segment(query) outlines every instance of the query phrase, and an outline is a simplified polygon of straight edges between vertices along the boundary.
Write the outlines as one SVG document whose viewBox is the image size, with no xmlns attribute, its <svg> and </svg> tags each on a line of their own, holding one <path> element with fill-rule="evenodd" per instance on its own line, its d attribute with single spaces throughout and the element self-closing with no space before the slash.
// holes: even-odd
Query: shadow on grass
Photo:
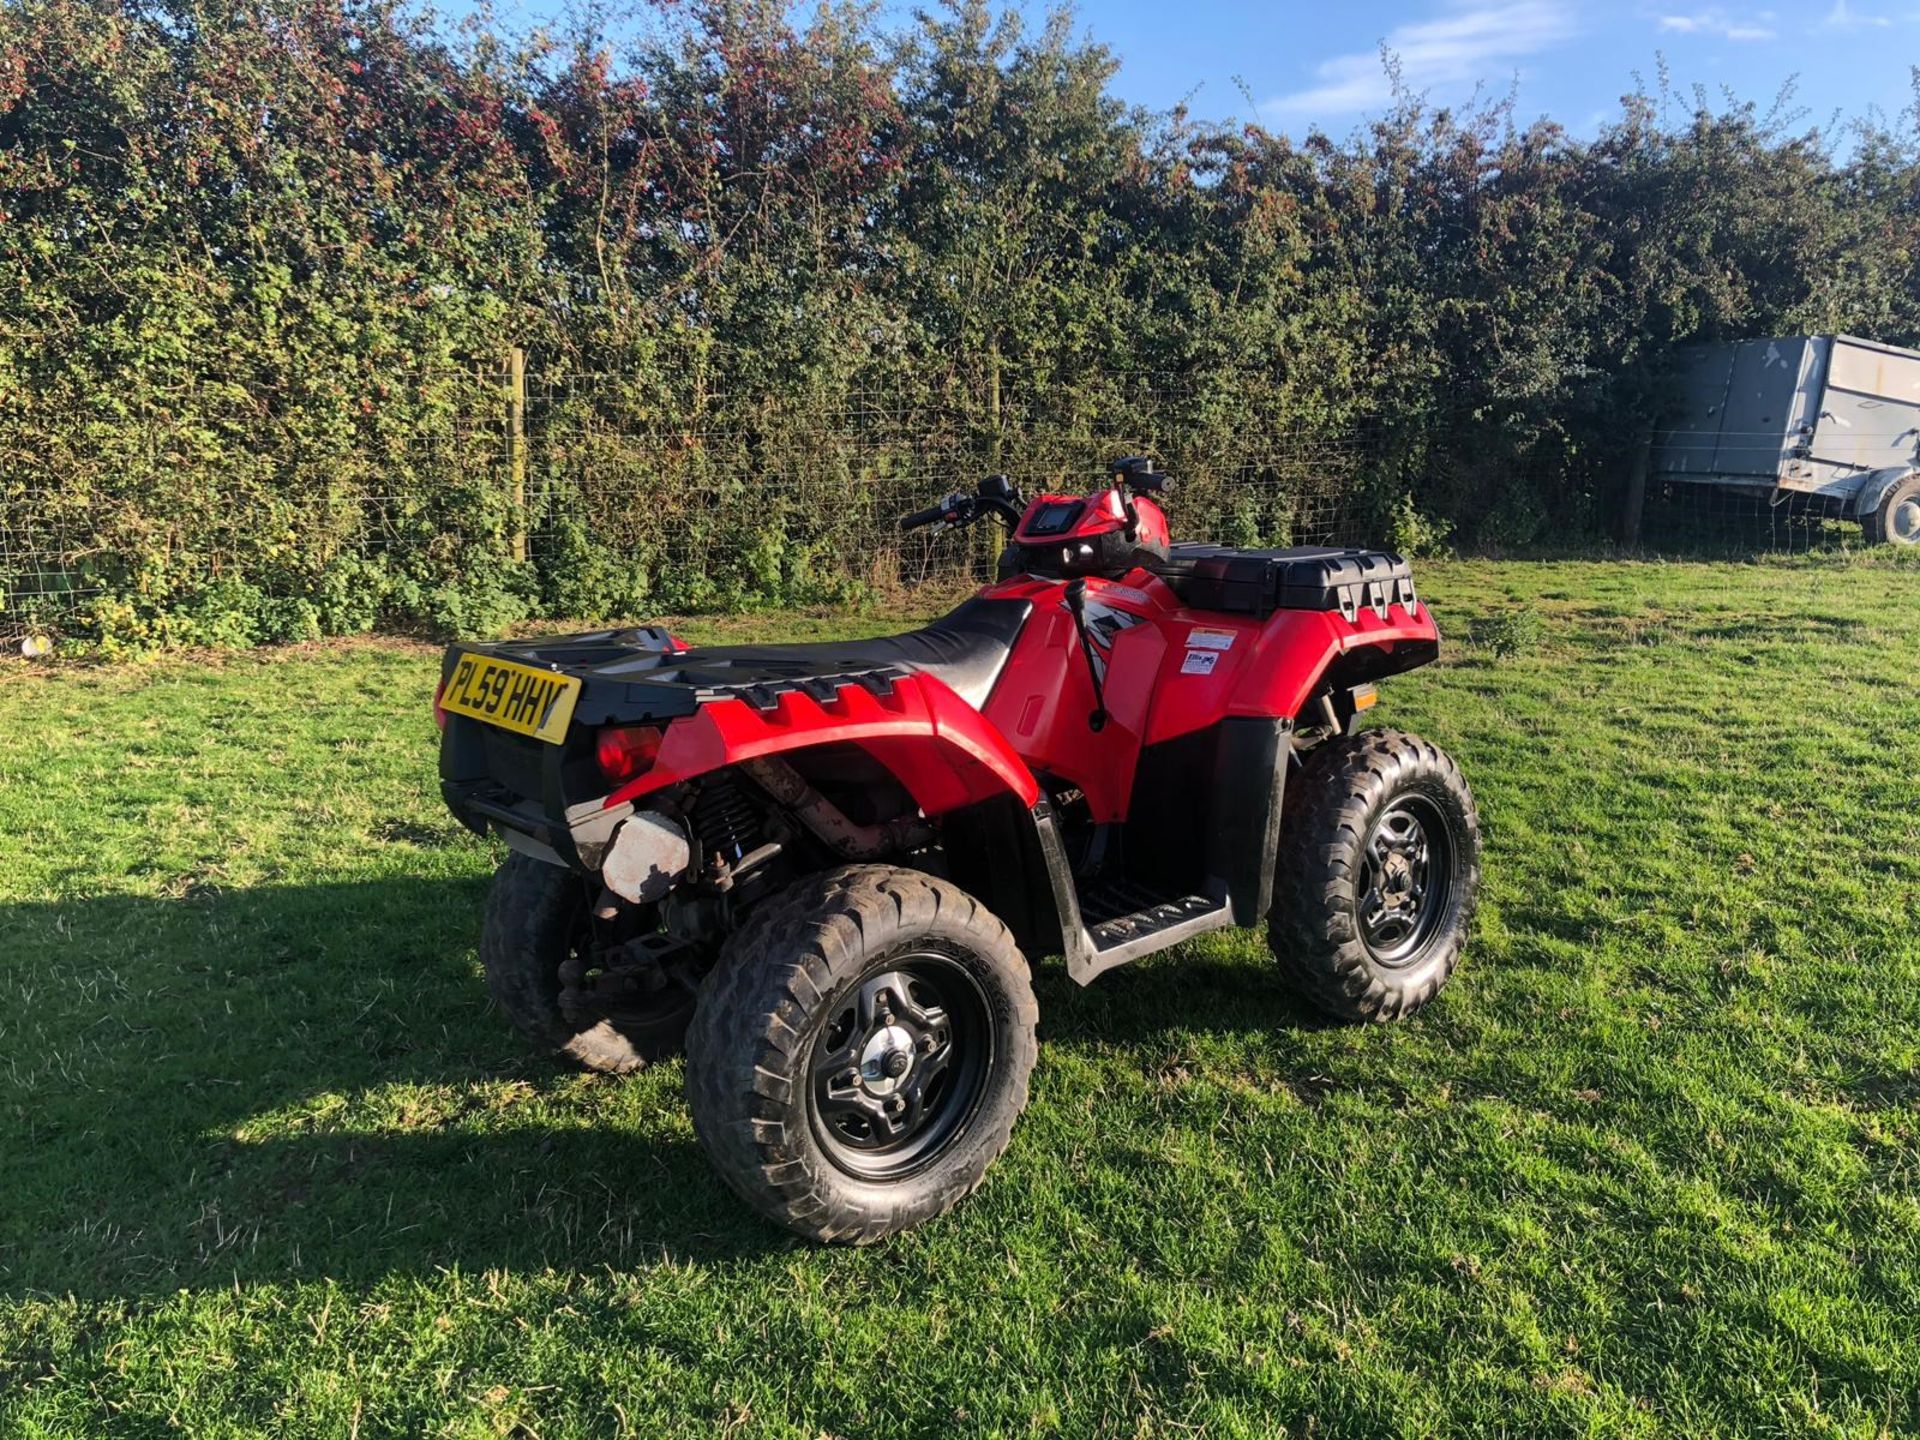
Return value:
<svg viewBox="0 0 1920 1440">
<path fill-rule="evenodd" d="M 751 1217 L 710 1172 L 685 1123 L 677 1064 L 626 1082 L 578 1075 L 529 1053 L 487 1004 L 472 952 L 485 880 L 402 880 L 208 893 L 176 901 L 110 897 L 0 908 L 0 1193 L 0 1291 L 105 1296 L 170 1293 L 184 1285 L 333 1278 L 346 1282 L 459 1269 L 592 1268 L 760 1253 L 793 1243 Z"/>
<path fill-rule="evenodd" d="M 0 1292 L 122 1297 L 210 1285 L 334 1279 L 346 1284 L 443 1271 L 612 1269 L 763 1254 L 799 1243 L 758 1221 L 718 1182 L 690 1134 L 677 1063 L 625 1080 L 581 1075 L 531 1053 L 488 1006 L 472 952 L 486 880 L 415 878 L 201 893 L 178 900 L 112 897 L 0 907 L 0 1149 L 10 1157 L 0 1184 Z M 1046 1043 L 1131 1043 L 1176 1029 L 1282 1030 L 1319 1026 L 1270 966 L 1199 954 L 1161 958 L 1079 989 L 1052 960 L 1039 968 Z"/>
<path fill-rule="evenodd" d="M 1259 1034 L 1333 1029 L 1340 1024 L 1303 1002 L 1277 966 L 1266 956 L 1264 938 L 1249 937 L 1248 943 L 1260 951 L 1257 959 L 1232 959 L 1180 948 L 1100 976 L 1089 988 L 1075 985 L 1058 962 L 1041 964 L 1035 977 L 1043 1042 L 1121 1044 L 1149 1042 L 1176 1031 Z"/>
</svg>

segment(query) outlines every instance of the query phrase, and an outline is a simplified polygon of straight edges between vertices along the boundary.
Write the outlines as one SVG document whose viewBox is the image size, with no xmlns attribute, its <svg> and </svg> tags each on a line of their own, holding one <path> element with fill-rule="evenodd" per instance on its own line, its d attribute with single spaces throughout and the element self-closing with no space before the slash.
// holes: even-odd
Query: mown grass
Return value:
<svg viewBox="0 0 1920 1440">
<path fill-rule="evenodd" d="M 1435 1008 L 1389 1028 L 1328 1028 L 1293 1003 L 1250 934 L 1153 960 L 1081 990 L 1042 967 L 1043 1052 L 1031 1109 L 985 1189 L 944 1221 L 869 1251 L 814 1250 L 752 1221 L 705 1170 L 671 1065 L 626 1082 L 569 1073 L 528 1055 L 484 1004 L 473 940 L 493 850 L 456 830 L 434 793 L 430 649 L 374 643 L 132 666 L 0 672 L 0 1435 L 531 1435 L 1900 1435 L 1920 1427 L 1920 567 L 1830 559 L 1773 565 L 1430 564 L 1424 584 L 1452 635 L 1524 611 L 1539 617 L 1531 648 L 1459 643 L 1440 666 L 1389 684 L 1383 719 L 1424 731 L 1459 755 L 1486 817 L 1487 894 L 1468 962 Z M 735 622 L 765 634 L 899 620 Z"/>
</svg>

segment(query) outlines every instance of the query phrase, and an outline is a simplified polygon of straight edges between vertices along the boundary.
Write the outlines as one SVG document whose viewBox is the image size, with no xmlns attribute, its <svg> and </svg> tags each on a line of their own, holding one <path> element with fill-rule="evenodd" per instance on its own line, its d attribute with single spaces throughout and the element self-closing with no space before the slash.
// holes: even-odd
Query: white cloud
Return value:
<svg viewBox="0 0 1920 1440">
<path fill-rule="evenodd" d="M 1757 16 L 1737 19 L 1721 7 L 1716 6 L 1694 12 L 1661 14 L 1658 18 L 1658 28 L 1663 32 L 1711 37 L 1734 41 L 1753 42 L 1775 39 L 1777 33 L 1772 27 L 1773 11 L 1762 11 Z"/>
<path fill-rule="evenodd" d="M 1893 24 L 1892 18 L 1884 14 L 1854 11 L 1848 0 L 1835 0 L 1833 7 L 1822 23 L 1823 28 L 1842 30 L 1856 30 L 1872 28 L 1886 28 Z"/>
<path fill-rule="evenodd" d="M 1398 58 L 1404 82 L 1415 91 L 1467 85 L 1490 77 L 1489 71 L 1563 43 L 1579 32 L 1569 0 L 1452 0 L 1436 18 L 1396 27 L 1384 37 L 1383 45 Z M 1259 108 L 1267 116 L 1349 114 L 1382 106 L 1391 99 L 1390 85 L 1377 50 L 1338 55 L 1315 66 L 1313 86 L 1265 101 Z"/>
</svg>

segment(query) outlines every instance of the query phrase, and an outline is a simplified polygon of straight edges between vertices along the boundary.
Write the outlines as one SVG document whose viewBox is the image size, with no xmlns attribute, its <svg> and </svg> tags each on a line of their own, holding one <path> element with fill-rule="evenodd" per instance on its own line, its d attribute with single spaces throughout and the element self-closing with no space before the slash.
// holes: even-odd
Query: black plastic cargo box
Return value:
<svg viewBox="0 0 1920 1440">
<path fill-rule="evenodd" d="M 1154 568 L 1188 607 L 1265 617 L 1280 609 L 1337 611 L 1351 622 L 1364 607 L 1383 620 L 1396 603 L 1411 614 L 1417 601 L 1409 562 L 1390 552 L 1352 548 L 1310 547 L 1264 550 L 1243 550 L 1200 544 L 1175 544 L 1167 560 Z"/>
</svg>

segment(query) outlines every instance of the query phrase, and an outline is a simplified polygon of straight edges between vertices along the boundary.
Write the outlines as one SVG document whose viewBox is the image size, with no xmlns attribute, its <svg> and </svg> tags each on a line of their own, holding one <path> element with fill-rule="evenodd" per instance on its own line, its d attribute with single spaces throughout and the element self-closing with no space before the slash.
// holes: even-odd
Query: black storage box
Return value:
<svg viewBox="0 0 1920 1440">
<path fill-rule="evenodd" d="M 1265 617 L 1280 609 L 1337 611 L 1351 622 L 1364 607 L 1385 620 L 1391 607 L 1398 604 L 1411 616 L 1417 604 L 1410 564 L 1396 553 L 1354 548 L 1306 547 L 1266 550 L 1243 550 L 1200 544 L 1171 545 L 1168 559 L 1152 567 L 1189 608 Z"/>
</svg>

